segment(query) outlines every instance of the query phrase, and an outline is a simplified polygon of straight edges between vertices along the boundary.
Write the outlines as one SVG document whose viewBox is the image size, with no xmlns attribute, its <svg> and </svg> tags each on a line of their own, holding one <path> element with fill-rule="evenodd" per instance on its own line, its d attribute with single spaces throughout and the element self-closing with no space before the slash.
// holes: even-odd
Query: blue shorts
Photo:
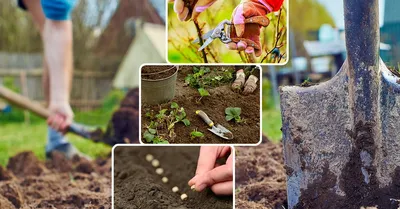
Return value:
<svg viewBox="0 0 400 209">
<path fill-rule="evenodd" d="M 77 0 L 41 0 L 41 5 L 45 15 L 48 19 L 59 21 L 68 20 L 72 19 L 71 18 L 71 13 L 76 4 Z M 18 1 L 18 5 L 21 9 L 26 10 L 27 10 L 26 5 L 25 6 L 23 0 L 16 0 Z"/>
</svg>

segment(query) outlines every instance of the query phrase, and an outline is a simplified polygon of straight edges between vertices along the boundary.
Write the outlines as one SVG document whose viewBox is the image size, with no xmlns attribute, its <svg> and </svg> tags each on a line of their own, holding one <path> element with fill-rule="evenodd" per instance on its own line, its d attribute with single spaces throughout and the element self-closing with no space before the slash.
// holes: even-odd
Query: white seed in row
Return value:
<svg viewBox="0 0 400 209">
<path fill-rule="evenodd" d="M 158 160 L 157 159 L 153 159 L 155 160 L 152 160 L 152 166 L 154 167 L 158 167 L 160 164 Z"/>
<path fill-rule="evenodd" d="M 172 191 L 175 193 L 179 191 L 179 188 L 176 186 L 172 188 Z"/>
<path fill-rule="evenodd" d="M 181 200 L 184 200 L 188 198 L 188 196 L 187 195 L 183 193 L 181 196 Z"/>
<path fill-rule="evenodd" d="M 154 158 L 154 156 L 150 154 L 147 154 L 146 156 L 146 160 L 149 162 L 151 162 Z"/>
<path fill-rule="evenodd" d="M 156 172 L 158 175 L 162 175 L 164 171 L 163 168 L 158 168 L 157 167 Z"/>
<path fill-rule="evenodd" d="M 168 182 L 168 178 L 167 177 L 163 177 L 162 180 L 163 183 L 167 183 Z"/>
</svg>

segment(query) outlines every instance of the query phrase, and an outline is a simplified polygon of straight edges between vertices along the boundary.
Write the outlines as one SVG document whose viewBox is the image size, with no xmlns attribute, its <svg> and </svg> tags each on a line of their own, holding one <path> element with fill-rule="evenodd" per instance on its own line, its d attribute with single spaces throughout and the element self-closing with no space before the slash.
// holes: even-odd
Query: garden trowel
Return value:
<svg viewBox="0 0 400 209">
<path fill-rule="evenodd" d="M 32 101 L 31 100 L 16 93 L 10 90 L 3 86 L 0 86 L 0 97 L 16 105 L 17 106 L 30 111 L 43 118 L 46 119 L 49 117 L 50 113 L 47 109 L 40 104 Z M 103 131 L 99 128 L 94 128 L 75 123 L 72 123 L 68 128 L 68 132 L 69 132 L 87 139 L 97 142 L 102 141 Z"/>
<path fill-rule="evenodd" d="M 198 115 L 202 118 L 204 122 L 206 122 L 210 129 L 207 129 L 210 131 L 220 137 L 224 139 L 230 140 L 233 139 L 233 133 L 221 125 L 219 124 L 215 125 L 213 121 L 208 117 L 206 113 L 200 110 L 197 110 L 196 113 Z"/>
<path fill-rule="evenodd" d="M 400 197 L 400 91 L 399 78 L 393 75 L 379 58 L 379 0 L 344 0 L 344 6 L 347 59 L 336 76 L 329 81 L 315 86 L 307 87 L 284 87 L 280 89 L 281 99 L 281 110 L 283 122 L 283 138 L 285 165 L 287 177 L 288 208 L 359 208 L 363 207 L 392 208 L 399 208 L 397 201 Z"/>
</svg>

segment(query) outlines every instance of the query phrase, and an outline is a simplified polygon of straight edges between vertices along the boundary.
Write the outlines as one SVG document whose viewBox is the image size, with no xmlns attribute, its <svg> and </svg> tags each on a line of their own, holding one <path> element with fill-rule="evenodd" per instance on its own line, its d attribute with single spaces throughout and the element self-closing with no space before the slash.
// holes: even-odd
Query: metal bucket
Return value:
<svg viewBox="0 0 400 209">
<path fill-rule="evenodd" d="M 142 102 L 151 105 L 160 104 L 168 102 L 174 98 L 175 94 L 175 86 L 177 77 L 178 67 L 179 66 L 174 66 L 170 68 L 156 73 L 152 73 L 152 74 L 156 74 L 163 73 L 169 70 L 175 70 L 174 74 L 168 77 L 160 79 L 155 80 L 145 79 L 141 78 L 141 89 L 142 95 L 141 93 Z"/>
</svg>

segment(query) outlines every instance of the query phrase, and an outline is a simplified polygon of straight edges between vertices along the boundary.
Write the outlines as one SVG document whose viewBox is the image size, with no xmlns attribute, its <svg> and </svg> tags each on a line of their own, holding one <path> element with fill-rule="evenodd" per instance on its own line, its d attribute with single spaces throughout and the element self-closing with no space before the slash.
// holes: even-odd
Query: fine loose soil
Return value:
<svg viewBox="0 0 400 209">
<path fill-rule="evenodd" d="M 130 147 L 120 146 L 115 148 L 114 153 L 114 200 L 116 209 L 128 208 L 137 209 L 141 208 L 164 209 L 198 209 L 202 208 L 231 209 L 233 203 L 232 196 L 216 196 L 212 191 L 208 189 L 202 192 L 196 192 L 191 190 L 187 183 L 194 176 L 196 168 L 199 151 L 199 147 L 151 147 L 147 146 L 137 147 Z M 160 167 L 164 169 L 164 175 L 155 174 L 155 168 L 145 158 L 146 154 L 151 154 L 160 161 Z M 180 196 L 183 192 L 189 196 L 186 200 L 181 200 Z M 162 183 L 161 179 L 165 175 L 169 179 L 168 183 Z M 179 189 L 179 193 L 173 193 L 172 189 L 176 185 Z"/>
<path fill-rule="evenodd" d="M 251 94 L 246 96 L 232 91 L 230 83 L 220 86 L 212 88 L 207 88 L 211 96 L 204 97 L 198 102 L 200 97 L 197 89 L 185 85 L 185 77 L 192 72 L 192 66 L 180 66 L 177 78 L 175 97 L 171 102 L 158 105 L 150 106 L 146 104 L 142 104 L 141 114 L 142 122 L 142 134 L 146 129 L 146 125 L 150 124 L 151 120 L 145 116 L 147 112 L 152 111 L 156 113 L 162 109 L 169 109 L 172 102 L 176 102 L 180 107 L 184 107 L 188 119 L 192 123 L 188 128 L 182 123 L 177 123 L 175 127 L 176 138 L 172 139 L 168 139 L 169 143 L 175 143 L 184 144 L 195 143 L 220 144 L 224 143 L 237 144 L 257 144 L 260 140 L 260 90 L 258 81 L 256 90 Z M 199 116 L 195 114 L 196 110 L 201 110 L 205 112 L 215 124 L 220 124 L 232 132 L 235 137 L 231 140 L 226 140 L 219 137 L 210 132 L 207 125 Z M 246 122 L 236 123 L 232 121 L 226 121 L 225 116 L 225 107 L 241 107 L 241 117 Z M 191 139 L 190 134 L 193 130 L 201 131 L 205 136 L 201 138 Z"/>
<path fill-rule="evenodd" d="M 39 161 L 32 152 L 22 152 L 11 158 L 10 159 L 6 169 L 0 166 L 0 209 L 30 208 L 67 208 L 71 209 L 90 208 L 111 208 L 111 184 L 110 180 L 111 176 L 111 159 L 103 160 L 99 159 L 92 162 L 82 158 L 76 157 L 71 160 L 67 160 L 61 153 L 54 153 L 52 159 L 45 162 Z"/>
<path fill-rule="evenodd" d="M 156 80 L 170 77 L 171 76 L 177 71 L 177 68 L 172 65 L 168 66 L 162 65 L 146 65 L 148 66 L 143 66 L 141 70 L 142 74 L 142 79 L 152 80 Z"/>
<path fill-rule="evenodd" d="M 278 209 L 287 208 L 286 179 L 286 175 L 283 163 L 282 144 L 274 144 L 264 137 L 263 138 L 263 143 L 256 147 L 236 147 L 236 201 L 236 209 L 246 209 L 250 208 L 255 209 L 262 209 L 266 208 L 271 209 Z"/>
</svg>

